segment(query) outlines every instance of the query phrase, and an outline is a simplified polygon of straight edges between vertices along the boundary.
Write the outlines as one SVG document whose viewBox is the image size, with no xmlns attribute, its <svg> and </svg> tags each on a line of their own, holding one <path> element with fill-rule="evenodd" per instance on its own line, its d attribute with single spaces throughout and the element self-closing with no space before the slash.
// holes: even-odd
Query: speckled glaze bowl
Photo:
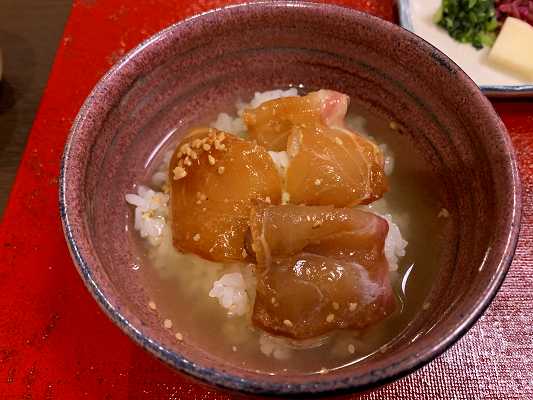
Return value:
<svg viewBox="0 0 533 400">
<path fill-rule="evenodd" d="M 297 395 L 326 394 L 367 389 L 401 377 L 435 358 L 466 332 L 485 310 L 501 285 L 511 261 L 519 231 L 520 207 L 519 181 L 512 147 L 504 126 L 476 85 L 442 53 L 412 34 L 388 22 L 341 7 L 293 2 L 273 2 L 235 6 L 206 13 L 171 26 L 132 50 L 98 83 L 78 114 L 65 149 L 60 179 L 60 209 L 65 235 L 76 266 L 89 291 L 113 321 L 136 342 L 178 370 L 216 386 L 257 394 Z M 143 181 L 161 143 L 175 140 L 190 126 L 209 116 L 238 97 L 247 97 L 254 91 L 285 87 L 298 83 L 310 88 L 329 88 L 350 94 L 352 100 L 379 115 L 399 123 L 398 134 L 404 135 L 412 142 L 412 151 L 425 156 L 424 174 L 441 189 L 440 197 L 451 213 L 449 228 L 442 239 L 445 250 L 439 260 L 441 267 L 429 297 L 429 309 L 420 312 L 389 349 L 352 366 L 321 375 L 280 374 L 275 376 L 257 373 L 215 357 L 189 343 L 178 344 L 147 306 L 148 300 L 140 275 L 131 271 L 137 259 L 127 228 L 131 212 L 123 199 L 136 182 Z"/>
</svg>

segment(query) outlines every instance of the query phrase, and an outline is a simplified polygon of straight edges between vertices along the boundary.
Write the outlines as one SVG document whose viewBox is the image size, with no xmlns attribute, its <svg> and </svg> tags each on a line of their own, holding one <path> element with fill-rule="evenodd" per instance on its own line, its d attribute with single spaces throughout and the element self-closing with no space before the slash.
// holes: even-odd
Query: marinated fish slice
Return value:
<svg viewBox="0 0 533 400">
<path fill-rule="evenodd" d="M 370 268 L 382 257 L 382 249 L 388 230 L 388 223 L 374 214 L 357 209 L 337 208 L 330 206 L 301 206 L 288 204 L 284 206 L 270 206 L 263 202 L 255 201 L 250 214 L 250 226 L 253 252 L 255 252 L 259 267 L 268 265 L 273 258 L 292 256 L 304 250 L 310 252 L 326 256 L 354 258 L 356 262 Z"/>
<path fill-rule="evenodd" d="M 387 191 L 387 183 L 384 168 L 384 160 L 381 149 L 368 139 L 343 129 L 331 128 L 321 125 L 308 125 L 294 127 L 288 139 L 288 152 L 290 161 L 286 177 L 286 190 L 289 194 L 291 203 L 297 204 L 318 205 L 332 204 L 338 207 L 351 206 L 359 204 L 367 204 L 380 198 Z"/>
<path fill-rule="evenodd" d="M 182 251 L 194 253 L 204 258 L 215 261 L 243 260 L 247 258 L 244 246 L 244 239 L 248 226 L 252 199 L 262 199 L 266 201 L 279 202 L 281 194 L 281 182 L 275 166 L 265 149 L 260 146 L 212 128 L 201 128 L 190 133 L 180 145 L 172 157 L 169 168 L 171 187 L 172 231 L 174 247 Z"/>
<path fill-rule="evenodd" d="M 250 137 L 268 150 L 277 151 L 285 151 L 288 137 L 294 125 L 302 125 L 318 123 L 333 127 L 343 127 L 349 101 L 349 97 L 341 93 L 329 90 L 320 90 L 301 97 L 287 97 L 266 102 L 254 109 L 246 110 L 243 115 L 243 119 L 248 129 Z"/>
<path fill-rule="evenodd" d="M 252 319 L 257 326 L 272 333 L 298 339 L 312 338 L 338 328 L 364 328 L 381 320 L 394 311 L 395 301 L 389 278 L 388 266 L 383 250 L 388 228 L 387 222 L 374 214 L 352 209 L 334 209 L 330 207 L 315 207 L 288 205 L 282 206 L 271 206 L 256 203 L 251 212 L 251 233 L 258 266 L 257 292 Z"/>
</svg>

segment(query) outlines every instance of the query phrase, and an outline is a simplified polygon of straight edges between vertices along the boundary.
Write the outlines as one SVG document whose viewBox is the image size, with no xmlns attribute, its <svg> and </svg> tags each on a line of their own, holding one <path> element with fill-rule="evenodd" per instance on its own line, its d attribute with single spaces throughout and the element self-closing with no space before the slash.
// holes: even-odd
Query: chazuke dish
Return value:
<svg viewBox="0 0 533 400">
<path fill-rule="evenodd" d="M 373 354 L 386 351 L 417 313 L 429 307 L 425 300 L 437 269 L 435 238 L 450 213 L 431 198 L 431 191 L 412 174 L 420 160 L 413 156 L 399 125 L 350 104 L 350 96 L 331 90 L 306 91 L 295 88 L 256 93 L 247 104 L 241 100 L 206 123 L 187 130 L 174 145 L 161 151 L 149 170 L 150 180 L 139 182 L 124 198 L 131 206 L 131 241 L 142 250 L 139 262 L 151 300 L 148 305 L 175 339 L 177 347 L 186 340 L 212 354 L 256 371 L 273 374 L 282 372 L 323 373 L 364 360 Z"/>
</svg>

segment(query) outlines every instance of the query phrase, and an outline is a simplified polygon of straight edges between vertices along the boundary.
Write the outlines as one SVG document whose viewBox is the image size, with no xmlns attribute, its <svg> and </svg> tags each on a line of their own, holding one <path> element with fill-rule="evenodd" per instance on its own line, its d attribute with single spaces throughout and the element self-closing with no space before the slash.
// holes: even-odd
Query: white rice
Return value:
<svg viewBox="0 0 533 400">
<path fill-rule="evenodd" d="M 213 283 L 213 287 L 209 293 L 209 297 L 217 298 L 220 305 L 228 310 L 227 313 L 230 316 L 241 316 L 247 314 L 250 308 L 249 298 L 247 292 L 247 286 L 242 274 L 238 272 L 234 272 L 232 273 L 224 274 L 221 278 Z"/>
<path fill-rule="evenodd" d="M 170 231 L 168 225 L 169 213 L 168 204 L 169 200 L 168 189 L 168 166 L 173 151 L 168 151 L 165 155 L 162 163 L 152 177 L 151 183 L 157 190 L 141 185 L 137 186 L 137 193 L 126 194 L 125 198 L 128 203 L 135 207 L 134 216 L 134 229 L 163 255 L 173 251 L 178 258 L 183 256 L 173 248 Z M 209 296 L 215 299 L 226 310 L 228 317 L 235 317 L 249 315 L 254 302 L 255 290 L 255 275 L 250 266 L 233 266 L 230 272 L 219 263 L 211 263 L 215 267 L 209 277 L 203 275 L 201 285 L 209 284 Z M 297 96 L 297 89 L 293 88 L 288 90 L 276 90 L 264 92 L 256 92 L 250 103 L 237 102 L 236 106 L 237 110 L 237 118 L 225 113 L 220 114 L 210 126 L 243 137 L 247 134 L 241 115 L 246 108 L 255 108 L 264 102 L 282 97 Z M 361 207 L 383 217 L 389 224 L 389 231 L 385 243 L 385 254 L 390 266 L 390 271 L 397 271 L 400 258 L 404 256 L 407 242 L 403 237 L 394 217 L 388 212 L 385 200 L 380 200 L 370 205 Z M 288 340 L 262 333 L 259 340 L 260 351 L 264 354 L 279 360 L 284 360 L 290 357 L 294 349 L 301 347 L 301 343 L 296 346 L 291 346 Z M 289 163 L 289 158 L 286 151 L 278 152 L 268 151 L 280 175 L 284 180 Z M 392 173 L 394 165 L 394 157 L 385 144 L 379 145 L 385 155 L 385 171 L 388 176 Z M 351 117 L 350 122 L 351 127 L 364 134 L 365 130 L 365 120 L 361 117 Z M 320 338 L 303 347 L 321 345 L 327 338 Z M 284 192 L 282 202 L 286 204 L 289 200 L 288 193 Z M 369 292 L 367 301 L 371 302 L 374 294 Z M 364 287 L 371 287 L 370 282 L 365 282 Z M 227 272 L 220 276 L 219 270 Z M 360 277 L 364 282 L 364 273 Z M 172 265 L 178 265 L 177 261 Z M 191 288 L 195 283 L 191 282 Z"/>
</svg>

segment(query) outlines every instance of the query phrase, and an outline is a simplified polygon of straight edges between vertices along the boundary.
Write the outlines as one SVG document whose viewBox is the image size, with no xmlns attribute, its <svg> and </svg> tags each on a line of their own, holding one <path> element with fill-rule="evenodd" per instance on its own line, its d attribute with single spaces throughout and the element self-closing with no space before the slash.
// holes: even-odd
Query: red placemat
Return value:
<svg viewBox="0 0 533 400">
<path fill-rule="evenodd" d="M 82 102 L 97 81 L 121 55 L 147 37 L 176 21 L 205 10 L 230 3 L 222 0 L 141 0 L 79 0 L 74 3 L 46 90 L 42 100 L 0 228 L 0 377 L 0 399 L 230 399 L 231 395 L 200 386 L 177 374 L 129 340 L 101 311 L 85 289 L 71 261 L 62 234 L 57 205 L 57 183 L 60 158 L 69 128 Z M 459 343 L 434 362 L 396 383 L 361 396 L 366 399 L 426 398 L 473 399 L 484 398 L 533 399 L 533 251 L 531 247 L 533 234 L 533 101 L 499 101 L 495 105 L 510 132 L 518 152 L 523 183 L 524 207 L 521 237 L 514 262 L 499 295 L 484 316 Z M 394 18 L 392 0 L 345 0 L 335 2 L 367 11 L 389 20 Z"/>
</svg>

